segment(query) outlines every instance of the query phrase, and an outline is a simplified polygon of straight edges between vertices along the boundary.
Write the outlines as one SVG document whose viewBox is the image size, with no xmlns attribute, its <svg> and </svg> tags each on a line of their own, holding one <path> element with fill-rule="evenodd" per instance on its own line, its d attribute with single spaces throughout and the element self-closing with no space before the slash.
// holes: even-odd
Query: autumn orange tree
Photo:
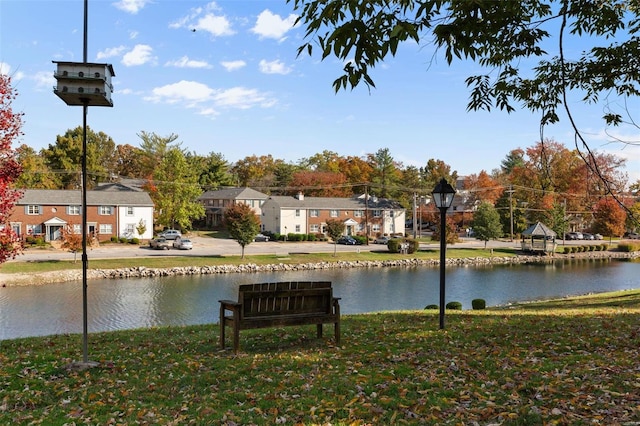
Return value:
<svg viewBox="0 0 640 426">
<path fill-rule="evenodd" d="M 319 171 L 300 171 L 293 174 L 290 186 L 294 188 L 293 192 L 302 191 L 305 195 L 317 197 L 348 197 L 352 195 L 352 191 L 351 187 L 347 182 L 346 177 L 341 172 Z"/>
<path fill-rule="evenodd" d="M 61 230 L 61 240 L 62 242 L 61 247 L 65 249 L 74 254 L 74 264 L 77 260 L 77 253 L 82 250 L 82 232 L 77 232 L 73 223 L 67 223 Z"/>
<path fill-rule="evenodd" d="M 16 202 L 21 197 L 21 191 L 17 190 L 13 185 L 20 175 L 22 169 L 16 158 L 16 154 L 12 147 L 12 142 L 22 134 L 22 113 L 15 113 L 12 109 L 12 103 L 17 95 L 12 88 L 10 76 L 0 73 L 0 264 L 8 259 L 13 258 L 21 251 L 22 246 L 17 235 L 10 226 L 9 217 Z"/>
<path fill-rule="evenodd" d="M 625 230 L 626 213 L 624 209 L 620 207 L 619 203 L 611 197 L 602 198 L 595 206 L 594 213 L 594 220 L 593 231 L 609 237 L 618 237 L 623 235 Z"/>
</svg>

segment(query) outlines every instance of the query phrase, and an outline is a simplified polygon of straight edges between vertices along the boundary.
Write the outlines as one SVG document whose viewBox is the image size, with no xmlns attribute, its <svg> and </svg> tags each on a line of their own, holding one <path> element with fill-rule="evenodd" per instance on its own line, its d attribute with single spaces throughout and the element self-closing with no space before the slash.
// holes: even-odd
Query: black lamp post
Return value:
<svg viewBox="0 0 640 426">
<path fill-rule="evenodd" d="M 439 319 L 440 329 L 444 329 L 445 305 L 445 274 L 446 252 L 446 210 L 451 207 L 456 191 L 443 177 L 435 187 L 432 194 L 436 206 L 440 211 L 440 299 L 439 308 L 440 312 Z"/>
</svg>

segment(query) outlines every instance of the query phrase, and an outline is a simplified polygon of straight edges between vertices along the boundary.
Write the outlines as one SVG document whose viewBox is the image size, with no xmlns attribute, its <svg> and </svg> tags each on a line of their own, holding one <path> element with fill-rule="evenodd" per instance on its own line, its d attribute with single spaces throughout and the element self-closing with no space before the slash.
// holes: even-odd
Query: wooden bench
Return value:
<svg viewBox="0 0 640 426">
<path fill-rule="evenodd" d="M 239 334 L 241 330 L 286 326 L 313 324 L 317 325 L 317 337 L 322 338 L 322 324 L 327 323 L 334 323 L 336 345 L 340 343 L 340 315 L 339 298 L 333 297 L 331 282 L 278 282 L 240 285 L 238 301 L 220 300 L 220 347 L 225 348 L 225 330 L 227 325 L 233 328 L 233 343 L 234 353 L 239 351 Z"/>
</svg>

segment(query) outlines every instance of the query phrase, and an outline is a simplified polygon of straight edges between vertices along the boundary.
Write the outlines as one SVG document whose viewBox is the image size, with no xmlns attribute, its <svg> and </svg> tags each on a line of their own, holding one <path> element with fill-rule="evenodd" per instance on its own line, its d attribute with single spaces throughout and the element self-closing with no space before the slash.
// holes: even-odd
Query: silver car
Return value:
<svg viewBox="0 0 640 426">
<path fill-rule="evenodd" d="M 184 250 L 191 250 L 193 247 L 192 241 L 190 239 L 182 238 L 176 238 L 174 242 L 173 243 L 173 247 L 177 249 Z"/>
</svg>

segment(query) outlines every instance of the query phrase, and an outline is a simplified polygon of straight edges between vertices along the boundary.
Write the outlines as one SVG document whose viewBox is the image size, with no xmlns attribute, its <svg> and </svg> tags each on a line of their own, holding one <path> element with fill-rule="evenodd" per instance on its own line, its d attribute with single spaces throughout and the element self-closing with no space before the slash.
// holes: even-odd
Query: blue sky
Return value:
<svg viewBox="0 0 640 426">
<path fill-rule="evenodd" d="M 112 137 L 116 143 L 139 146 L 141 130 L 162 135 L 177 134 L 184 148 L 200 154 L 220 153 L 231 163 L 251 155 L 270 155 L 293 163 L 327 149 L 344 156 L 361 156 L 388 147 L 394 159 L 406 165 L 424 166 L 430 158 L 441 159 L 463 175 L 496 169 L 510 150 L 532 146 L 539 138 L 539 117 L 523 109 L 509 115 L 503 112 L 466 112 L 468 92 L 463 80 L 479 70 L 473 63 L 459 63 L 451 67 L 427 45 L 404 44 L 396 55 L 372 71 L 377 87 L 369 92 L 365 87 L 334 93 L 331 83 L 339 76 L 343 65 L 332 57 L 320 63 L 318 55 L 296 57 L 297 48 L 303 43 L 304 29 L 291 27 L 295 18 L 293 7 L 284 0 L 221 0 L 214 2 L 182 0 L 89 0 L 88 62 L 111 63 L 115 69 L 113 108 L 90 107 L 87 125 Z M 69 107 L 53 94 L 55 64 L 51 61 L 82 62 L 84 2 L 79 0 L 0 0 L 0 71 L 11 75 L 19 97 L 12 107 L 25 113 L 24 137 L 20 141 L 38 150 L 54 143 L 56 136 L 82 124 L 82 107 Z M 640 147 L 611 144 L 600 121 L 603 105 L 582 106 L 577 95 L 573 98 L 578 124 L 593 148 L 626 158 L 631 183 L 640 179 Z M 546 129 L 545 136 L 573 148 L 573 135 L 564 116 L 563 123 Z M 625 140 L 640 142 L 639 129 L 623 128 L 612 131 Z M 581 51 L 580 40 L 571 46 L 575 52 Z M 640 112 L 636 102 L 631 112 Z"/>
</svg>

